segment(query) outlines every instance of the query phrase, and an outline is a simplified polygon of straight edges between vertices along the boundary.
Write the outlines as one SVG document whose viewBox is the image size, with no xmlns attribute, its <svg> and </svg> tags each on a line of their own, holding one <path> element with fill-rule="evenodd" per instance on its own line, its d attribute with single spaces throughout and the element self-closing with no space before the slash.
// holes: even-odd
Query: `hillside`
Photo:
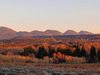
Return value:
<svg viewBox="0 0 100 75">
<path fill-rule="evenodd" d="M 9 39 L 17 36 L 16 33 L 17 32 L 9 28 L 5 27 L 0 27 L 0 39 Z"/>
<path fill-rule="evenodd" d="M 21 31 L 20 32 L 16 32 L 16 35 L 19 36 L 32 36 L 29 32 L 25 32 Z"/>
</svg>

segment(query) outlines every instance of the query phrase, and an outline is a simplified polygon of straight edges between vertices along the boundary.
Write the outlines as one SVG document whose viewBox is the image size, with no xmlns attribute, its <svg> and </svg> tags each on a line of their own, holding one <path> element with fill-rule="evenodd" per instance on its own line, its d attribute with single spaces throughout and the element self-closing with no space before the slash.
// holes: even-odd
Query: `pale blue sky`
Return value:
<svg viewBox="0 0 100 75">
<path fill-rule="evenodd" d="M 74 30 L 78 32 L 81 30 L 86 30 L 95 33 L 100 33 L 100 0 L 0 0 L 0 26 L 5 26 L 13 29 L 17 31 L 29 31 L 36 30 L 45 31 L 47 29 L 51 29 L 58 30 L 62 32 L 63 32 L 70 29 Z"/>
</svg>

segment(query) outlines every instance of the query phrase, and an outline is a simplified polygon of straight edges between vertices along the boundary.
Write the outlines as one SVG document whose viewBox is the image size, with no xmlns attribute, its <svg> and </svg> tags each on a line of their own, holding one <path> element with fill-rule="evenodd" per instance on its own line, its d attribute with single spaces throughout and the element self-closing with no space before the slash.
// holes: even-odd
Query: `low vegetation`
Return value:
<svg viewBox="0 0 100 75">
<path fill-rule="evenodd" d="M 37 46 L 36 46 L 37 47 L 38 47 L 37 51 L 35 48 L 34 50 L 35 45 L 34 47 L 32 46 L 28 46 L 24 48 L 24 52 L 20 53 L 19 55 L 17 54 L 13 54 L 12 52 L 8 52 L 6 55 L 2 55 L 1 53 L 0 58 L 0 62 L 5 62 L 20 63 L 70 63 L 68 64 L 73 63 L 90 63 L 99 62 L 100 60 L 100 48 L 97 52 L 94 46 L 91 46 L 91 49 L 89 54 L 85 49 L 83 45 L 81 49 L 80 46 L 76 46 L 75 50 L 73 51 L 71 47 L 65 46 L 64 49 L 60 47 L 59 46 L 56 50 L 54 47 L 50 46 L 48 46 L 47 50 L 43 45 Z"/>
</svg>

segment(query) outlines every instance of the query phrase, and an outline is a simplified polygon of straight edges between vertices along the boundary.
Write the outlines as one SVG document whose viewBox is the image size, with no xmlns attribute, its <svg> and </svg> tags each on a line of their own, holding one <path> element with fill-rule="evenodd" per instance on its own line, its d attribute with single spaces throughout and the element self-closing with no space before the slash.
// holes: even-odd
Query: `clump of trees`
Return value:
<svg viewBox="0 0 100 75">
<path fill-rule="evenodd" d="M 22 54 L 25 56 L 29 56 L 27 55 L 32 54 L 36 55 L 36 53 L 34 49 L 30 46 L 24 48 L 24 52 Z"/>
<path fill-rule="evenodd" d="M 100 61 L 100 48 L 96 53 L 96 48 L 93 46 L 91 46 L 91 49 L 89 55 L 88 53 L 85 49 L 83 45 L 81 49 L 80 50 L 80 46 L 76 46 L 76 49 L 72 52 L 71 48 L 70 47 L 66 47 L 66 49 L 63 49 L 59 47 L 56 51 L 55 48 L 49 46 L 48 49 L 50 50 L 47 50 L 43 47 L 45 46 L 40 46 L 38 50 L 36 51 L 30 46 L 29 46 L 24 48 L 24 52 L 22 53 L 24 56 L 28 56 L 32 57 L 33 56 L 39 59 L 43 59 L 44 57 L 53 58 L 54 61 L 55 59 L 55 62 L 61 62 L 59 63 L 67 61 L 65 59 L 66 55 L 67 57 L 70 56 L 75 57 L 84 58 L 88 61 L 86 62 L 96 62 Z"/>
<path fill-rule="evenodd" d="M 22 54 L 25 56 L 29 56 L 30 54 L 34 54 L 36 58 L 43 59 L 43 57 L 48 55 L 47 52 L 43 46 L 39 47 L 39 50 L 37 52 L 30 46 L 24 48 L 24 52 Z"/>
<path fill-rule="evenodd" d="M 83 45 L 81 50 L 79 46 L 77 46 L 73 53 L 73 56 L 78 57 L 86 57 L 86 53 L 87 53 Z"/>
</svg>

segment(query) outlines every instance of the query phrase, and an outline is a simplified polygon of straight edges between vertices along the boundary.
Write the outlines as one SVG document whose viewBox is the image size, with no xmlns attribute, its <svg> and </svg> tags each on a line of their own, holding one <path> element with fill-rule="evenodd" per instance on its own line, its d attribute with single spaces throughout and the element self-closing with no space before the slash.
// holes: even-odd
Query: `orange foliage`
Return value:
<svg viewBox="0 0 100 75">
<path fill-rule="evenodd" d="M 53 55 L 53 58 L 56 58 L 57 56 L 57 54 L 55 52 Z"/>
<path fill-rule="evenodd" d="M 73 59 L 73 57 L 71 56 L 65 56 L 65 60 L 69 60 L 69 61 Z"/>
<path fill-rule="evenodd" d="M 58 52 L 57 57 L 58 59 L 63 60 L 65 59 L 65 55 L 63 54 L 60 53 L 62 52 Z"/>
<path fill-rule="evenodd" d="M 64 60 L 65 59 L 65 55 L 63 54 L 61 54 L 61 52 L 56 53 L 58 54 L 55 53 L 53 54 L 53 58 L 57 58 L 61 60 Z"/>
<path fill-rule="evenodd" d="M 50 57 L 46 56 L 42 58 L 47 59 Z"/>
<path fill-rule="evenodd" d="M 8 56 L 12 56 L 14 54 L 12 52 L 8 52 L 7 55 Z"/>
</svg>

